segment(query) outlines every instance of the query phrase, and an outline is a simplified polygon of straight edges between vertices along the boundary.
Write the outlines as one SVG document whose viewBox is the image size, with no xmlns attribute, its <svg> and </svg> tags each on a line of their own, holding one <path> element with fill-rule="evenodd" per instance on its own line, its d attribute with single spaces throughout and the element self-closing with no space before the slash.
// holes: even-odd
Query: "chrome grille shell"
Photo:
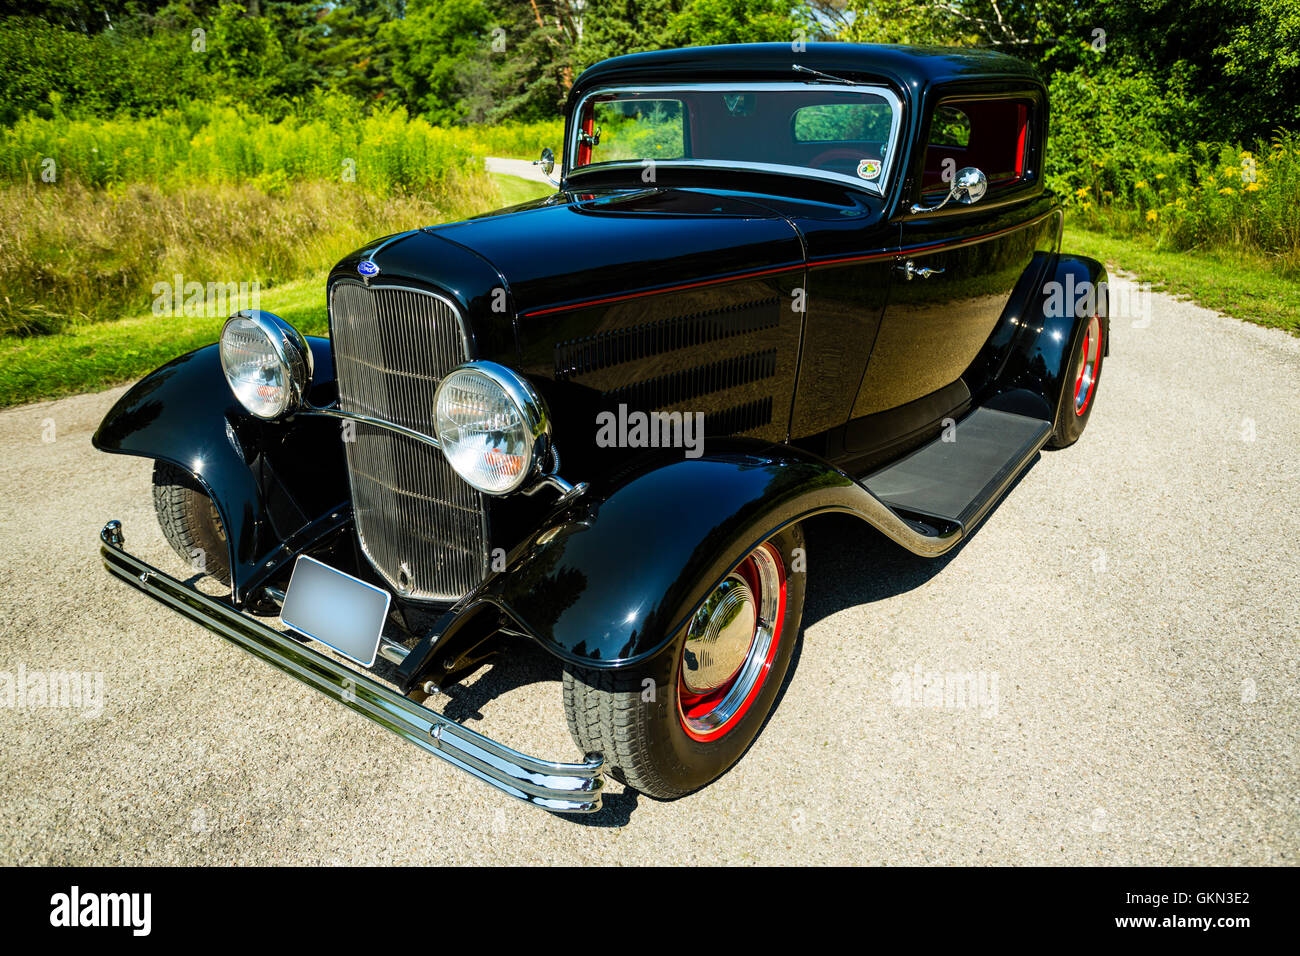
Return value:
<svg viewBox="0 0 1300 956">
<path fill-rule="evenodd" d="M 483 495 L 457 476 L 438 449 L 405 435 L 362 422 L 345 422 L 344 438 L 355 521 L 361 548 L 377 572 L 401 595 L 417 600 L 456 601 L 485 578 L 488 560 L 486 508 Z M 443 375 L 469 359 L 468 336 L 458 307 L 443 295 L 411 286 L 340 279 L 331 286 L 328 305 L 340 410 L 391 422 L 422 434 L 433 435 L 434 393 Z"/>
</svg>

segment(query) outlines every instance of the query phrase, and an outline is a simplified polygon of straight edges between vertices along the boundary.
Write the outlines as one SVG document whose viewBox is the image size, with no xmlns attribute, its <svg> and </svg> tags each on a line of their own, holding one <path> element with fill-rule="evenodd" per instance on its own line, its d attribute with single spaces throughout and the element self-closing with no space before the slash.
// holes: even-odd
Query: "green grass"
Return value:
<svg viewBox="0 0 1300 956">
<path fill-rule="evenodd" d="M 495 180 L 503 201 L 503 206 L 512 206 L 550 195 L 555 192 L 554 188 L 548 185 L 514 176 L 502 174 L 492 174 Z"/>
<path fill-rule="evenodd" d="M 1229 248 L 1216 252 L 1198 250 L 1172 251 L 1158 248 L 1152 239 L 1142 236 L 1124 238 L 1067 225 L 1062 246 L 1064 250 L 1098 259 L 1110 266 L 1131 272 L 1161 291 L 1187 296 L 1199 304 L 1259 325 L 1284 329 L 1293 334 L 1300 334 L 1300 283 L 1264 254 Z"/>
<path fill-rule="evenodd" d="M 215 341 L 226 317 L 170 318 L 149 315 L 80 325 L 53 335 L 0 338 L 0 407 L 103 388 L 116 383 L 135 380 L 175 357 Z M 260 306 L 281 316 L 305 334 L 325 335 L 327 328 L 323 275 L 295 281 L 261 292 Z"/>
<path fill-rule="evenodd" d="M 168 318 L 142 314 L 110 321 L 78 323 L 51 335 L 0 336 L 0 407 L 94 390 L 138 379 L 176 356 L 216 341 L 225 316 Z M 259 306 L 280 316 L 307 335 L 325 335 L 329 331 L 324 294 L 327 271 L 262 290 Z M 509 206 L 551 194 L 550 186 L 507 175 L 494 175 L 499 197 L 490 197 L 489 206 Z"/>
</svg>

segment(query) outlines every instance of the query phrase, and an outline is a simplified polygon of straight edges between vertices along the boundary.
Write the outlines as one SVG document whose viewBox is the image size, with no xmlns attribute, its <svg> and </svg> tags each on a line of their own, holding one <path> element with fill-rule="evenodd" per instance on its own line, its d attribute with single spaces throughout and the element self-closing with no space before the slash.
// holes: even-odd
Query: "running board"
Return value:
<svg viewBox="0 0 1300 956">
<path fill-rule="evenodd" d="M 860 483 L 890 515 L 877 526 L 896 542 L 918 554 L 935 557 L 949 550 L 976 527 L 1031 462 L 1052 434 L 1052 424 L 1038 419 L 981 406 L 921 449 L 861 479 Z"/>
</svg>

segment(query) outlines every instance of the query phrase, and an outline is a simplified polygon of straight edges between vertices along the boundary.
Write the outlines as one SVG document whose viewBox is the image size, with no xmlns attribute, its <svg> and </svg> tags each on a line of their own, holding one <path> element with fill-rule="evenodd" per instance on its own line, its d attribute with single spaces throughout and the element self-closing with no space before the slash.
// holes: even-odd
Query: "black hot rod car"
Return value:
<svg viewBox="0 0 1300 956">
<path fill-rule="evenodd" d="M 93 439 L 99 450 L 154 458 L 154 504 L 168 541 L 230 590 L 217 597 L 128 553 L 119 521 L 103 528 L 101 553 L 110 571 L 192 619 L 503 791 L 560 812 L 599 809 L 605 769 L 647 795 L 670 799 L 710 783 L 743 754 L 773 707 L 798 638 L 808 569 L 801 521 L 825 512 L 854 514 L 912 553 L 937 557 L 969 534 L 1043 447 L 1071 445 L 1089 422 L 1108 338 L 1106 275 L 1100 263 L 1059 252 L 1063 211 L 1042 181 L 1048 110 L 1045 87 L 1022 62 L 996 53 L 838 44 L 760 44 L 625 55 L 591 67 L 572 85 L 562 158 L 546 150 L 540 163 L 558 187 L 549 197 L 473 219 L 385 237 L 341 261 L 328 276 L 329 338 L 305 338 L 271 313 L 236 313 L 215 344 L 176 359 L 137 384 L 112 408 Z M 530 758 L 460 725 L 425 703 L 519 640 L 532 641 L 562 661 L 564 704 L 581 763 Z"/>
</svg>

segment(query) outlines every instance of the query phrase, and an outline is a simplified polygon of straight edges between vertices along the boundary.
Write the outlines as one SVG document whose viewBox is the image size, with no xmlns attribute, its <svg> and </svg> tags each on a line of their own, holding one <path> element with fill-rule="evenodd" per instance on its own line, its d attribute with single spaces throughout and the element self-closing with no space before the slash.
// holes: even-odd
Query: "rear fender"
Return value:
<svg viewBox="0 0 1300 956">
<path fill-rule="evenodd" d="M 211 345 L 181 356 L 142 379 L 119 399 L 103 420 L 91 442 L 97 450 L 165 461 L 191 474 L 214 501 L 228 535 L 234 597 L 239 603 L 294 555 L 291 547 L 284 546 L 309 528 L 343 520 L 348 488 L 338 425 L 330 420 L 304 417 L 269 422 L 249 415 L 235 399 L 221 369 L 218 346 Z M 315 371 L 310 399 L 315 403 L 333 401 L 335 388 L 329 339 L 309 337 Z"/>
<path fill-rule="evenodd" d="M 1054 422 L 1071 371 L 1070 356 L 1094 313 L 1102 317 L 1105 347 L 1109 349 L 1109 298 L 1107 269 L 1098 261 L 1081 256 L 1057 255 L 1045 273 L 1039 292 L 1019 320 L 1019 331 L 1012 344 L 1011 352 L 993 388 L 993 395 L 981 404 Z"/>
</svg>

